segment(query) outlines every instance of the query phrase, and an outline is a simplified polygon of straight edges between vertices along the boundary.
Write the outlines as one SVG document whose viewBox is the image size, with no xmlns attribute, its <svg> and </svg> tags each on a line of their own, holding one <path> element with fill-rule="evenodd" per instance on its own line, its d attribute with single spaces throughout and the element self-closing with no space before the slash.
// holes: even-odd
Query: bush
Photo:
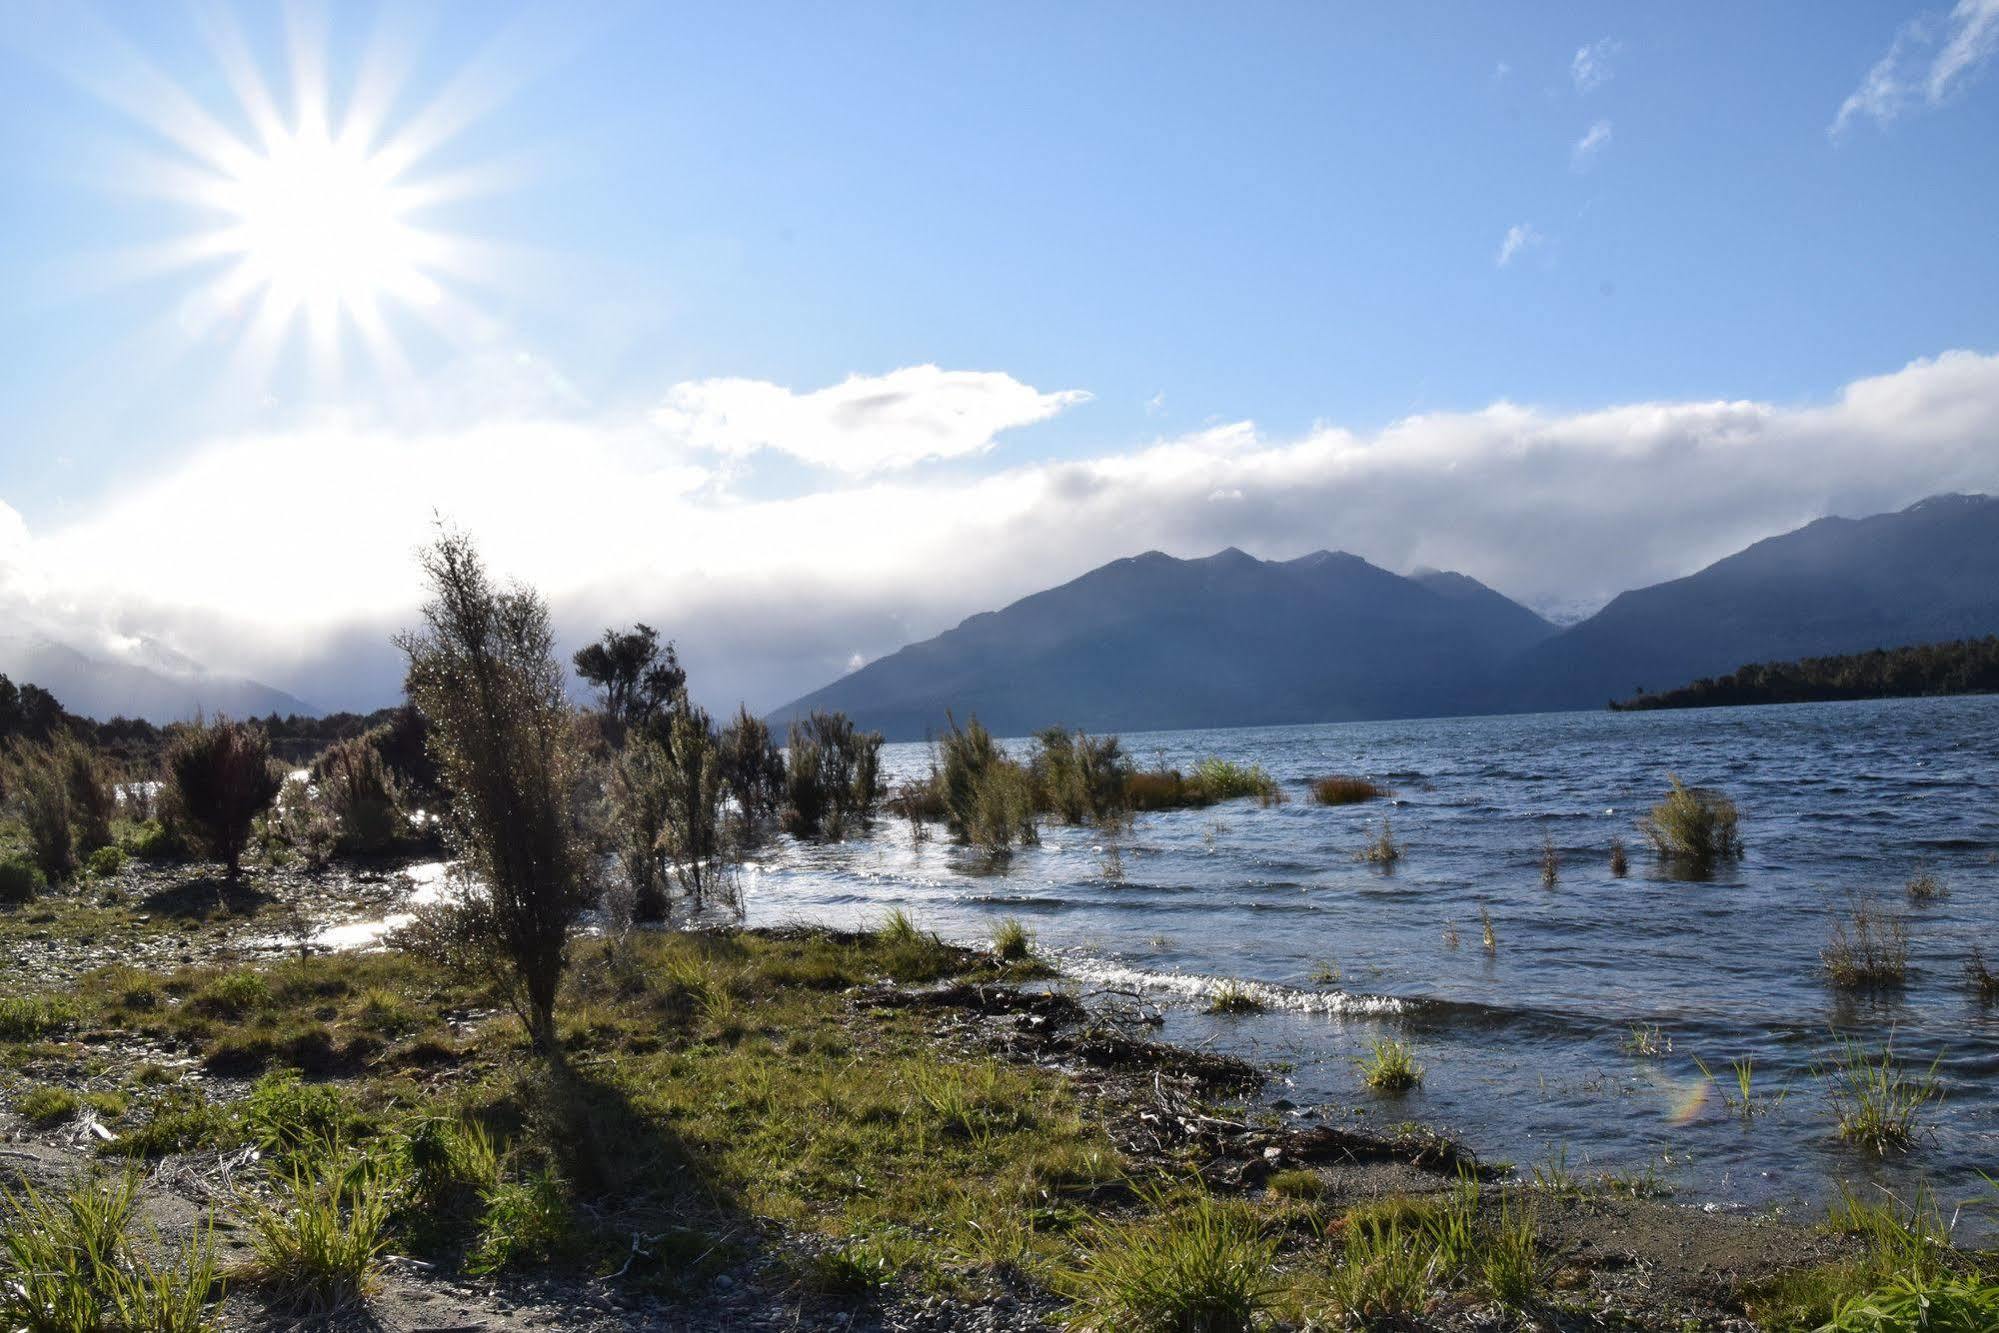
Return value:
<svg viewBox="0 0 1999 1333">
<path fill-rule="evenodd" d="M 1122 823 L 1127 813 L 1126 787 L 1132 767 L 1117 736 L 1092 737 L 1081 731 L 1072 734 L 1059 726 L 1043 730 L 1037 737 L 1037 749 L 1029 767 L 1041 795 L 1039 804 L 1070 824 L 1112 825 Z"/>
<path fill-rule="evenodd" d="M 1676 863 L 1695 875 L 1705 874 L 1720 860 L 1740 857 L 1742 848 L 1738 830 L 1738 809 L 1730 799 L 1713 789 L 1686 787 L 1676 775 L 1668 774 L 1671 790 L 1639 825 L 1661 859 Z"/>
<path fill-rule="evenodd" d="M 631 918 L 643 922 L 663 921 L 668 914 L 668 825 L 671 796 L 671 758 L 664 745 L 647 733 L 632 738 L 611 760 L 609 792 L 612 840 L 630 892 Z"/>
<path fill-rule="evenodd" d="M 112 823 L 117 813 L 117 783 L 107 764 L 94 748 L 70 733 L 61 733 L 50 744 L 50 757 L 66 791 L 75 849 L 79 855 L 87 856 L 113 843 Z"/>
<path fill-rule="evenodd" d="M 784 756 L 766 724 L 741 705 L 737 718 L 722 730 L 719 742 L 719 760 L 724 783 L 736 806 L 746 838 L 776 819 L 786 795 L 786 772 Z"/>
<path fill-rule="evenodd" d="M 16 904 L 28 901 L 46 888 L 47 882 L 40 868 L 29 860 L 17 857 L 0 862 L 0 904 Z"/>
<path fill-rule="evenodd" d="M 404 828 L 401 791 L 374 733 L 339 742 L 323 753 L 313 766 L 319 801 L 335 825 L 338 850 L 349 855 L 366 855 L 384 852 L 400 839 Z"/>
<path fill-rule="evenodd" d="M 1250 1218 L 1203 1195 L 1195 1203 L 1154 1217 L 1123 1223 L 1098 1223 L 1086 1240 L 1082 1264 L 1060 1277 L 1058 1284 L 1076 1303 L 1077 1322 L 1085 1327 L 1141 1333 L 1248 1333 L 1269 1304 L 1277 1247 Z"/>
<path fill-rule="evenodd" d="M 786 828 L 797 837 L 825 837 L 836 841 L 864 828 L 873 818 L 886 791 L 880 775 L 879 753 L 883 740 L 879 732 L 860 733 L 846 714 L 813 712 L 804 724 L 792 723 L 786 755 Z"/>
<path fill-rule="evenodd" d="M 46 881 L 55 885 L 72 879 L 76 868 L 71 799 L 65 776 L 50 746 L 21 746 L 8 755 L 4 784 L 10 802 L 27 833 L 35 863 Z"/>
<path fill-rule="evenodd" d="M 1016 918 L 1008 917 L 996 924 L 992 930 L 993 952 L 1000 960 L 1010 962 L 1023 961 L 1032 956 L 1034 945 L 1034 934 Z"/>
<path fill-rule="evenodd" d="M 482 1275 L 547 1263 L 576 1248 L 576 1225 L 558 1179 L 551 1172 L 540 1171 L 520 1181 L 495 1184 L 485 1195 L 485 1212 L 479 1223 L 479 1239 L 465 1265 L 468 1272 Z"/>
<path fill-rule="evenodd" d="M 1125 787 L 1130 810 L 1148 812 L 1207 806 L 1215 800 L 1204 787 L 1189 781 L 1177 770 L 1161 769 L 1131 773 Z"/>
<path fill-rule="evenodd" d="M 1313 798 L 1318 804 L 1332 806 L 1359 803 L 1391 796 L 1392 791 L 1362 777 L 1336 774 L 1316 780 L 1312 786 Z"/>
<path fill-rule="evenodd" d="M 166 758 L 166 796 L 176 817 L 185 821 L 209 856 L 224 862 L 231 877 L 239 873 L 241 857 L 256 818 L 270 808 L 284 783 L 284 775 L 271 760 L 268 738 L 261 727 L 220 718 L 212 722 L 198 720 L 175 731 Z"/>
<path fill-rule="evenodd" d="M 572 925 L 590 882 L 590 856 L 571 806 L 579 764 L 568 699 L 546 604 L 530 589 L 496 590 L 468 537 L 443 532 L 420 558 L 432 595 L 423 612 L 427 628 L 398 639 L 408 661 L 407 692 L 428 721 L 443 783 L 452 794 L 451 827 L 471 874 L 485 887 L 486 893 L 459 910 L 459 924 L 485 944 L 481 952 L 540 1052 L 552 1053 L 558 1044 L 553 1014 Z"/>
<path fill-rule="evenodd" d="M 954 724 L 941 742 L 941 784 L 948 825 L 961 841 L 994 854 L 1008 853 L 1016 842 L 1031 844 L 1039 840 L 1035 825 L 1035 785 L 1027 770 L 1004 753 L 990 733 L 974 717 L 962 728 Z"/>
<path fill-rule="evenodd" d="M 88 857 L 87 867 L 89 872 L 95 878 L 114 878 L 124 869 L 127 858 L 123 848 L 113 845 L 99 848 Z"/>
<path fill-rule="evenodd" d="M 725 862 L 722 829 L 726 793 L 717 739 L 707 712 L 688 703 L 673 708 L 667 728 L 669 763 L 666 773 L 666 846 L 679 887 L 697 911 L 726 890 L 728 869 Z"/>
</svg>

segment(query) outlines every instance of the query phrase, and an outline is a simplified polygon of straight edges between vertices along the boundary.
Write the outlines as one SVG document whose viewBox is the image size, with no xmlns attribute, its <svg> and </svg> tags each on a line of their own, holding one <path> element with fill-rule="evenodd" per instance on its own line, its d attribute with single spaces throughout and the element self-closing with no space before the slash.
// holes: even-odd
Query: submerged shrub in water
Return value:
<svg viewBox="0 0 1999 1333">
<path fill-rule="evenodd" d="M 1192 781 L 1201 788 L 1211 801 L 1223 801 L 1250 796 L 1256 797 L 1262 805 L 1268 806 L 1282 803 L 1285 797 L 1275 779 L 1259 765 L 1245 765 L 1213 756 L 1202 760 L 1193 768 Z"/>
<path fill-rule="evenodd" d="M 1740 857 L 1742 847 L 1738 831 L 1738 810 L 1731 799 L 1712 789 L 1685 786 L 1677 775 L 1669 774 L 1671 790 L 1639 825 L 1661 859 L 1680 864 L 1694 874 L 1704 873 L 1720 860 Z"/>
<path fill-rule="evenodd" d="M 1359 803 L 1391 796 L 1392 791 L 1365 778 L 1351 775 L 1335 774 L 1315 781 L 1312 786 L 1314 800 L 1319 804 L 1331 806 Z"/>
<path fill-rule="evenodd" d="M 956 836 L 968 844 L 996 854 L 1009 852 L 1016 843 L 1031 844 L 1039 840 L 1035 825 L 1035 783 L 1026 769 L 1007 755 L 975 716 L 962 727 L 954 724 L 940 744 L 942 762 L 941 783 L 948 824 Z"/>
<path fill-rule="evenodd" d="M 1092 737 L 1081 731 L 1072 733 L 1061 727 L 1051 727 L 1037 734 L 1037 749 L 1029 768 L 1039 788 L 1039 803 L 1067 823 L 1107 825 L 1122 822 L 1127 810 L 1126 790 L 1132 767 L 1117 736 Z"/>
</svg>

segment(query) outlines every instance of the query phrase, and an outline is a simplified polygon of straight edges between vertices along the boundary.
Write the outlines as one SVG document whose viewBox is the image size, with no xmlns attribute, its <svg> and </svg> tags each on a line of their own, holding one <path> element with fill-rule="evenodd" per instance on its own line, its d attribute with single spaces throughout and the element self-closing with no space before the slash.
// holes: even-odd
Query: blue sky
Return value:
<svg viewBox="0 0 1999 1333">
<path fill-rule="evenodd" d="M 13 5 L 0 18 L 0 392 L 10 424 L 0 488 L 40 611 L 86 599 L 50 563 L 228 455 L 296 482 L 303 449 L 325 470 L 452 432 L 543 423 L 577 431 L 647 477 L 671 471 L 699 517 L 826 511 L 832 531 L 905 503 L 965 504 L 1038 466 L 1071 462 L 1105 484 L 1162 447 L 1301 449 L 1328 431 L 1408 455 L 1404 521 L 1450 527 L 1454 500 L 1431 483 L 1463 462 L 1406 442 L 1409 421 L 1491 422 L 1494 404 L 1524 404 L 1537 437 L 1640 405 L 1758 404 L 1809 424 L 1853 385 L 1947 353 L 1999 353 L 1999 4 L 1954 5 L 727 6 L 512 10 L 489 6 L 198 9 Z M 236 29 L 291 125 L 290 48 L 323 51 L 336 126 L 370 47 L 408 55 L 387 132 L 441 100 L 470 117 L 408 170 L 410 182 L 473 173 L 480 187 L 411 216 L 456 238 L 476 275 L 435 274 L 458 314 L 443 330 L 387 303 L 406 379 L 390 386 L 348 329 L 338 371 L 316 363 L 300 324 L 246 372 L 246 313 L 189 333 L 221 260 L 122 281 L 111 258 L 217 223 L 213 213 L 133 189 L 141 161 L 191 160 L 155 130 L 137 60 L 235 134 L 255 141 L 212 34 Z M 1585 603 L 1827 506 L 1897 501 L 1934 484 L 1981 481 L 1999 431 L 1936 458 L 1863 460 L 1814 489 L 1749 487 L 1759 468 L 1718 465 L 1708 507 L 1727 516 L 1676 553 L 1665 533 L 1630 540 L 1651 553 L 1567 586 L 1584 548 L 1508 563 L 1508 518 L 1523 533 L 1574 509 L 1540 474 L 1518 476 L 1484 546 L 1366 542 L 1248 520 L 1277 555 L 1340 544 L 1396 568 L 1435 553 L 1537 604 Z M 811 673 L 1083 567 L 1115 542 L 1050 559 L 892 591 L 893 550 L 856 562 L 852 653 L 833 631 L 789 668 L 806 689 Z M 984 423 L 952 449 L 840 464 L 846 434 L 800 445 L 827 418 L 797 396 L 926 365 L 994 380 L 897 382 L 950 420 Z M 179 595 L 153 591 L 116 614 L 208 654 L 250 610 L 183 565 Z M 519 561 L 591 606 L 641 558 L 546 570 L 525 547 Z M 682 576 L 786 582 L 779 562 L 747 567 L 661 550 Z M 1189 550 L 1235 529 L 1203 519 L 1164 532 L 1119 518 L 1111 532 Z M 555 446 L 519 455 L 522 504 Z M 1206 498 L 1231 494 L 1229 458 L 1202 475 Z M 347 624 L 373 606 L 374 586 L 340 601 Z M 499 490 L 469 516 L 510 522 Z M 419 499 L 453 512 L 461 498 L 443 483 Z"/>
</svg>

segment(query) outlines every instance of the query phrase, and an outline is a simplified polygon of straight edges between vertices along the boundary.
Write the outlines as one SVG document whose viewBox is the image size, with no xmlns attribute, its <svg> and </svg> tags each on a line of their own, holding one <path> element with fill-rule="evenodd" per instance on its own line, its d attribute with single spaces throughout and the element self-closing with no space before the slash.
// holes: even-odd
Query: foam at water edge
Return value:
<svg viewBox="0 0 1999 1333">
<path fill-rule="evenodd" d="M 1062 951 L 1057 954 L 1063 976 L 1098 985 L 1162 994 L 1189 1001 L 1204 1001 L 1224 988 L 1252 997 L 1266 1009 L 1294 1012 L 1362 1016 L 1396 1015 L 1407 1011 L 1407 1002 L 1390 996 L 1358 994 L 1332 989 L 1311 991 L 1265 982 L 1139 968 L 1075 951 Z"/>
</svg>

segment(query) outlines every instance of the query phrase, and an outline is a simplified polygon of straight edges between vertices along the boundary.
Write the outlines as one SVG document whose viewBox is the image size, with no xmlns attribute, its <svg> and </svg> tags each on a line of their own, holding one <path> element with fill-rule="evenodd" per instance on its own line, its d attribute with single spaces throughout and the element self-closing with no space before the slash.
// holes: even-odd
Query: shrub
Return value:
<svg viewBox="0 0 1999 1333">
<path fill-rule="evenodd" d="M 265 1074 L 253 1085 L 241 1108 L 245 1127 L 268 1156 L 279 1157 L 312 1152 L 338 1141 L 349 1115 L 338 1089 L 328 1084 L 304 1082 L 296 1070 L 281 1070 Z"/>
<path fill-rule="evenodd" d="M 669 913 L 669 858 L 667 850 L 672 761 L 665 746 L 648 733 L 632 737 L 611 761 L 609 790 L 612 840 L 630 892 L 632 917 L 641 922 L 663 921 Z"/>
<path fill-rule="evenodd" d="M 114 845 L 99 848 L 88 857 L 87 868 L 92 876 L 98 878 L 114 878 L 124 869 L 127 858 L 123 849 Z"/>
<path fill-rule="evenodd" d="M 1057 1285 L 1076 1302 L 1075 1322 L 1083 1327 L 1139 1333 L 1248 1333 L 1270 1301 L 1277 1244 L 1262 1234 L 1253 1219 L 1202 1196 L 1192 1204 L 1154 1217 L 1122 1223 L 1098 1222 L 1085 1240 L 1082 1263 L 1059 1277 Z"/>
<path fill-rule="evenodd" d="M 1192 779 L 1207 795 L 1210 800 L 1218 802 L 1250 796 L 1256 797 L 1262 805 L 1269 806 L 1282 803 L 1284 796 L 1276 780 L 1259 765 L 1245 765 L 1212 756 L 1200 761 L 1194 768 Z"/>
<path fill-rule="evenodd" d="M 1609 869 L 1614 878 L 1624 878 L 1628 872 L 1628 859 L 1624 843 L 1621 838 L 1613 838 L 1610 846 Z"/>
<path fill-rule="evenodd" d="M 1909 949 L 1906 917 L 1880 909 L 1870 898 L 1855 897 L 1844 916 L 1834 917 L 1828 941 L 1821 951 L 1822 965 L 1832 985 L 1845 989 L 1899 987 L 1906 978 Z"/>
<path fill-rule="evenodd" d="M 0 862 L 0 904 L 16 904 L 28 901 L 46 888 L 47 882 L 40 867 L 31 861 L 17 857 Z"/>
<path fill-rule="evenodd" d="M 339 850 L 347 854 L 369 855 L 385 851 L 400 839 L 404 827 L 401 792 L 374 732 L 340 742 L 326 750 L 314 764 L 313 773 L 319 785 L 319 800 L 333 821 Z"/>
<path fill-rule="evenodd" d="M 1544 831 L 1544 842 L 1540 857 L 1540 867 L 1541 877 L 1544 888 L 1553 888 L 1558 884 L 1560 863 L 1559 853 L 1552 837 L 1552 833 Z"/>
<path fill-rule="evenodd" d="M 245 1198 L 242 1203 L 255 1254 L 249 1273 L 279 1307 L 302 1313 L 325 1313 L 345 1307 L 362 1297 L 372 1285 L 376 1259 L 386 1243 L 388 1204 L 374 1167 L 336 1142 L 293 1157 L 288 1170 L 272 1175 L 274 1202 Z"/>
<path fill-rule="evenodd" d="M 1738 810 L 1732 800 L 1712 789 L 1686 787 L 1676 775 L 1668 774 L 1671 790 L 1639 825 L 1661 859 L 1678 864 L 1693 874 L 1706 874 L 1718 860 L 1740 857 L 1742 848 L 1738 830 Z"/>
<path fill-rule="evenodd" d="M 1205 806 L 1213 803 L 1214 799 L 1203 786 L 1189 781 L 1177 770 L 1161 769 L 1132 773 L 1126 781 L 1126 798 L 1132 811 L 1159 811 Z"/>
<path fill-rule="evenodd" d="M 198 720 L 177 730 L 169 744 L 165 762 L 167 800 L 178 818 L 184 819 L 204 849 L 212 858 L 223 861 L 232 877 L 239 872 L 241 856 L 256 818 L 270 808 L 283 784 L 284 775 L 271 760 L 268 739 L 261 727 L 220 718 L 212 722 Z"/>
<path fill-rule="evenodd" d="M 669 762 L 665 776 L 666 814 L 666 846 L 679 888 L 698 911 L 725 888 L 727 877 L 722 830 L 725 790 L 717 740 L 706 711 L 692 705 L 681 704 L 672 709 L 667 729 Z"/>
<path fill-rule="evenodd" d="M 71 801 L 65 777 L 50 746 L 20 746 L 8 756 L 4 785 L 9 801 L 27 833 L 34 861 L 45 880 L 52 884 L 68 882 L 76 868 Z"/>
<path fill-rule="evenodd" d="M 745 835 L 754 835 L 756 831 L 776 819 L 785 796 L 786 771 L 784 757 L 768 726 L 741 705 L 736 719 L 723 729 L 719 741 L 719 760 L 723 781 L 735 804 Z"/>
<path fill-rule="evenodd" d="M 1422 1082 L 1424 1070 L 1414 1059 L 1413 1050 L 1408 1043 L 1392 1038 L 1376 1038 L 1370 1043 L 1369 1054 L 1359 1062 L 1362 1080 L 1366 1085 L 1379 1091 L 1400 1092 L 1416 1087 Z"/>
<path fill-rule="evenodd" d="M 1965 978 L 1974 995 L 1983 1000 L 1989 1001 L 1999 997 L 1999 973 L 1995 973 L 1987 964 L 1980 946 L 1974 945 L 1964 965 Z"/>
<path fill-rule="evenodd" d="M 575 1247 L 576 1227 L 559 1181 L 552 1173 L 542 1170 L 521 1181 L 496 1184 L 484 1194 L 485 1212 L 480 1221 L 478 1241 L 466 1263 L 467 1272 L 488 1274 L 550 1262 Z"/>
<path fill-rule="evenodd" d="M 1313 798 L 1318 804 L 1332 806 L 1360 803 L 1392 796 L 1392 791 L 1365 778 L 1351 775 L 1334 774 L 1317 780 L 1312 784 Z"/>
<path fill-rule="evenodd" d="M 960 840 L 994 854 L 1008 853 L 1016 842 L 1031 844 L 1039 840 L 1035 827 L 1035 786 L 1028 772 L 1001 749 L 993 737 L 974 716 L 963 728 L 954 722 L 940 744 L 942 763 L 941 782 L 948 825 Z"/>
<path fill-rule="evenodd" d="M 398 639 L 408 661 L 407 690 L 428 721 L 443 783 L 452 792 L 451 827 L 470 871 L 487 892 L 459 909 L 467 935 L 484 941 L 483 957 L 541 1053 L 552 1053 L 558 1043 L 553 1014 L 573 920 L 584 901 L 591 866 L 569 802 L 577 784 L 578 759 L 569 705 L 546 604 L 529 588 L 496 589 L 468 537 L 445 531 L 420 557 L 432 598 L 423 611 L 426 628 Z"/>
<path fill-rule="evenodd" d="M 880 773 L 879 754 L 883 739 L 878 732 L 861 733 L 844 713 L 813 712 L 803 724 L 792 723 L 786 755 L 786 827 L 796 836 L 840 840 L 871 822 L 885 793 Z"/>
<path fill-rule="evenodd" d="M 113 843 L 112 823 L 118 806 L 116 781 L 104 759 L 93 747 L 70 733 L 64 732 L 51 739 L 50 757 L 65 788 L 76 853 L 85 857 Z"/>
<path fill-rule="evenodd" d="M 1132 768 L 1117 736 L 1092 737 L 1082 731 L 1071 733 L 1062 727 L 1051 727 L 1038 734 L 1030 769 L 1039 790 L 1042 805 L 1070 825 L 1122 823 L 1127 811 L 1126 787 Z"/>
<path fill-rule="evenodd" d="M 1873 1052 L 1853 1038 L 1843 1038 L 1837 1060 L 1828 1075 L 1828 1089 L 1841 1137 L 1878 1157 L 1892 1151 L 1905 1151 L 1913 1144 L 1922 1110 L 1944 1094 L 1935 1074 L 1941 1059 L 1941 1052 L 1924 1073 L 1911 1074 L 1893 1053 L 1891 1041 Z"/>
</svg>

